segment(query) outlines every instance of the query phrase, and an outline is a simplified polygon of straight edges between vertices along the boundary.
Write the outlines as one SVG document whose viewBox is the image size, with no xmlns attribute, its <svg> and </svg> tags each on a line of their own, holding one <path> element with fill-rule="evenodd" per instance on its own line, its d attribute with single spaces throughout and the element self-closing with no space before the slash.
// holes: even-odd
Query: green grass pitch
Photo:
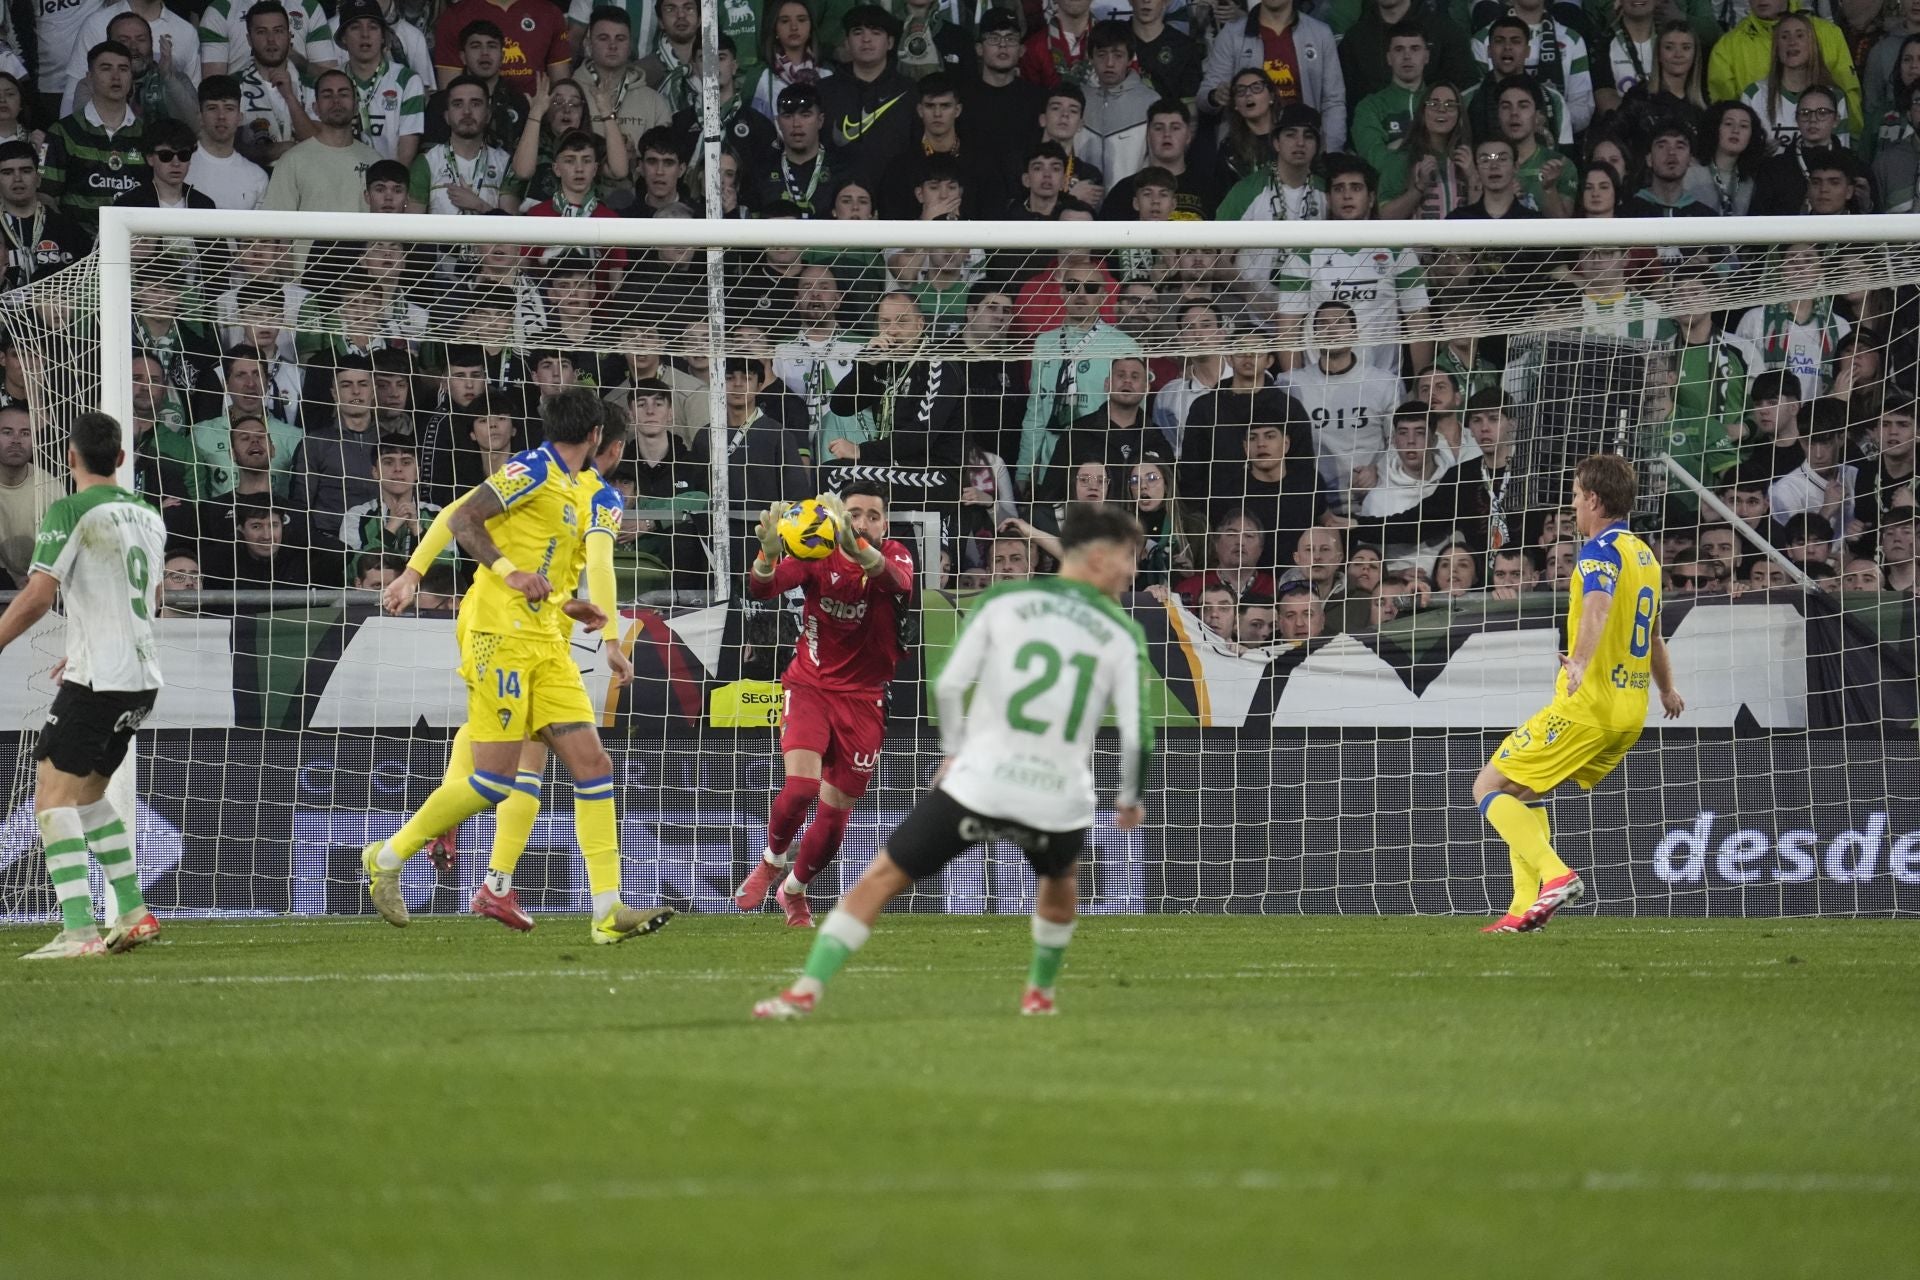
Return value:
<svg viewBox="0 0 1920 1280">
<path fill-rule="evenodd" d="M 1908 922 L 1561 920 L 1541 937 L 1479 937 L 1476 919 L 1089 918 L 1070 951 L 1057 1020 L 1026 1020 L 1014 1013 L 1029 948 L 1025 919 L 887 918 L 808 1023 L 758 1026 L 747 1011 L 796 969 L 809 941 L 776 919 L 694 918 L 620 948 L 591 947 L 582 918 L 547 918 L 526 938 L 477 920 L 420 918 L 404 933 L 371 921 L 177 922 L 160 943 L 127 957 L 51 966 L 0 961 L 0 1277 L 125 1274 L 148 1278 L 600 1276 L 1171 1277 L 1240 1276 L 1891 1277 L 1920 1275 L 1920 933 Z M 49 931 L 0 930 L 0 949 L 26 951 Z"/>
</svg>

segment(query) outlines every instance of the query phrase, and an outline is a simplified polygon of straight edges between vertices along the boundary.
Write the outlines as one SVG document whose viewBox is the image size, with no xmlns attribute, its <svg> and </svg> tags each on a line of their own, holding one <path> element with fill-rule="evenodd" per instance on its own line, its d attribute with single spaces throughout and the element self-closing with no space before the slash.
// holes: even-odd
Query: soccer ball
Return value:
<svg viewBox="0 0 1920 1280">
<path fill-rule="evenodd" d="M 834 549 L 838 531 L 834 519 L 820 501 L 810 498 L 792 504 L 778 521 L 778 532 L 789 553 L 797 558 L 809 560 L 826 558 Z"/>
</svg>

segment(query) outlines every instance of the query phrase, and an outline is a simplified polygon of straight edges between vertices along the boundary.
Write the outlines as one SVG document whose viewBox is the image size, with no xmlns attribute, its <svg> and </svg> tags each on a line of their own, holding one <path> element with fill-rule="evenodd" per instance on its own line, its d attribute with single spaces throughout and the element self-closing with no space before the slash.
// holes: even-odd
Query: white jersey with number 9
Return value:
<svg viewBox="0 0 1920 1280">
<path fill-rule="evenodd" d="M 164 567 L 166 530 L 160 514 L 139 495 L 111 484 L 94 485 L 51 504 L 37 536 L 30 573 L 46 573 L 61 585 L 67 621 L 65 679 L 97 691 L 133 691 L 163 687 L 152 624 L 155 591 Z"/>
</svg>

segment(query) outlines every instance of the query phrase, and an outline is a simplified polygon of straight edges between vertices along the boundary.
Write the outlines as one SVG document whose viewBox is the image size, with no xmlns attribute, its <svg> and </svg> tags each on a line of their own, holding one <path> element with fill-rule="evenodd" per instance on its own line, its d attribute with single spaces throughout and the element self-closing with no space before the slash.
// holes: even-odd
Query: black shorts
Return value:
<svg viewBox="0 0 1920 1280">
<path fill-rule="evenodd" d="M 68 679 L 60 686 L 32 753 L 35 761 L 48 760 L 63 773 L 85 778 L 91 774 L 111 775 L 125 759 L 134 735 L 155 704 L 159 690 L 117 691 L 96 691 Z"/>
<path fill-rule="evenodd" d="M 937 787 L 921 798 L 901 824 L 883 844 L 894 863 L 916 880 L 935 874 L 978 842 L 1001 840 L 1019 846 L 1037 876 L 1054 877 L 1070 873 L 1085 844 L 1086 828 L 1063 832 L 1040 831 L 1010 820 L 976 813 Z"/>
</svg>

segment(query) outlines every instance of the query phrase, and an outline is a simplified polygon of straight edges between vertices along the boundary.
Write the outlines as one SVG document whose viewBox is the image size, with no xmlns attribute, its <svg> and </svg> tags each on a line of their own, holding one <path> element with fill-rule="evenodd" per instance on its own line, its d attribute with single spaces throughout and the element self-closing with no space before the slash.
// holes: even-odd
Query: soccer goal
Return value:
<svg viewBox="0 0 1920 1280">
<path fill-rule="evenodd" d="M 1660 915 L 1908 915 L 1920 908 L 1920 753 L 1915 746 L 1915 393 L 1920 379 L 1920 221 L 1910 217 L 1474 223 L 1040 223 L 577 220 L 105 210 L 97 255 L 4 300 L 9 398 L 25 401 L 34 464 L 57 477 L 68 415 L 96 403 L 128 422 L 128 472 L 162 507 L 174 539 L 159 630 L 168 687 L 138 748 L 137 846 L 150 903 L 172 912 L 365 914 L 358 848 L 391 832 L 437 781 L 464 708 L 451 616 L 472 567 L 454 551 L 429 568 L 416 610 L 386 617 L 379 598 L 441 506 L 539 438 L 539 398 L 570 383 L 597 386 L 632 432 L 615 481 L 628 502 L 615 556 L 632 684 L 614 687 L 604 651 L 577 648 L 614 759 L 628 895 L 717 912 L 760 850 L 780 768 L 780 674 L 797 641 L 797 607 L 744 592 L 754 521 L 769 505 L 875 482 L 919 571 L 882 750 L 839 859 L 813 887 L 827 898 L 851 881 L 939 764 L 929 686 L 977 594 L 997 581 L 1050 571 L 1066 502 L 1124 504 L 1150 535 L 1129 610 L 1149 638 L 1145 682 L 1160 743 L 1143 830 L 1097 829 L 1083 884 L 1093 912 L 1487 913 L 1508 897 L 1505 851 L 1472 808 L 1469 781 L 1504 736 L 1550 698 L 1581 539 L 1567 506 L 1573 465 L 1597 450 L 1625 454 L 1639 474 L 1634 524 L 1664 562 L 1663 627 L 1687 710 L 1660 720 L 1592 793 L 1567 784 L 1550 802 L 1561 855 L 1589 877 L 1585 911 Z M 50 911 L 30 810 L 32 737 L 50 698 L 57 628 L 0 655 L 16 767 L 0 862 L 0 916 Z M 1028 879 L 1016 850 L 993 847 L 917 888 L 907 905 L 935 913 L 1026 912 Z M 565 803 L 548 804 L 515 882 L 531 910 L 584 910 L 587 896 Z M 404 887 L 415 911 L 459 911 L 485 866 L 490 818 L 461 829 L 449 868 L 414 859 Z M 12 432 L 0 408 L 0 469 L 19 476 Z"/>
</svg>

